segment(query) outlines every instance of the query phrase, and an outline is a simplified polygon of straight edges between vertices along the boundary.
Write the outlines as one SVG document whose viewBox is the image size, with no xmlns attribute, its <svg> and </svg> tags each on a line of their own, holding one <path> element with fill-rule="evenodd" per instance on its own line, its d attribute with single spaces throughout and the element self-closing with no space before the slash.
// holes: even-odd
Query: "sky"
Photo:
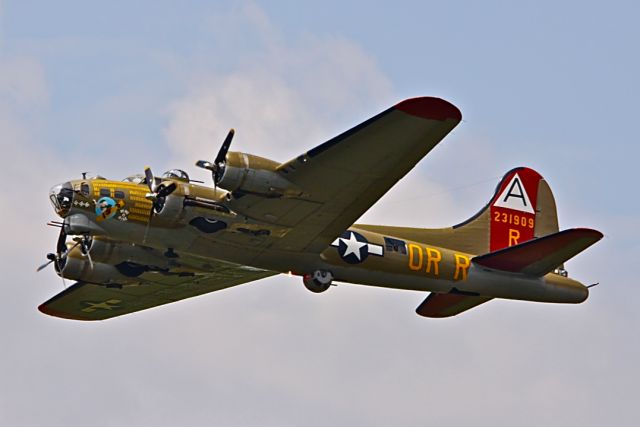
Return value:
<svg viewBox="0 0 640 427">
<path fill-rule="evenodd" d="M 5 195 L 0 201 L 3 308 L 0 312 L 0 424 L 5 425 L 241 425 L 401 425 L 636 426 L 640 420 L 635 408 L 640 370 L 639 314 L 634 300 L 635 264 L 640 255 L 640 200 L 635 186 L 640 63 L 637 54 L 639 6 L 633 1 L 414 2 L 160 1 L 111 2 L 0 0 L 0 138 Z M 406 98 L 416 96 L 439 96 L 460 107 L 464 121 L 412 171 L 362 217 L 360 222 L 421 227 L 448 226 L 468 218 L 489 200 L 501 175 L 515 166 L 532 166 L 548 180 L 556 197 L 561 228 L 588 226 L 602 231 L 606 238 L 565 265 L 571 276 L 586 283 L 601 283 L 581 305 L 553 305 L 497 300 L 450 319 L 423 319 L 413 312 L 426 295 L 416 292 L 341 284 L 320 295 L 310 294 L 298 278 L 280 276 L 105 322 L 75 322 L 44 316 L 35 307 L 63 289 L 52 269 L 34 272 L 55 245 L 57 231 L 44 224 L 55 217 L 47 198 L 50 186 L 91 171 L 117 180 L 150 165 L 156 173 L 176 166 L 209 183 L 210 177 L 193 167 L 195 160 L 212 158 L 230 127 L 237 129 L 233 148 L 285 162 Z"/>
</svg>

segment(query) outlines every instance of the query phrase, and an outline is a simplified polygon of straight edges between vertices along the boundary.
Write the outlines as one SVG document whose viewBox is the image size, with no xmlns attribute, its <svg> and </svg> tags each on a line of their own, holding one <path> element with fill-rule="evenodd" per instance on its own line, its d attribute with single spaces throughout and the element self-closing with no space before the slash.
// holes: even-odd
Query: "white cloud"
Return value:
<svg viewBox="0 0 640 427">
<path fill-rule="evenodd" d="M 374 60 L 356 45 L 344 39 L 328 37 L 320 38 L 305 37 L 296 43 L 287 43 L 260 9 L 249 3 L 234 15 L 238 20 L 233 23 L 242 29 L 253 28 L 256 37 L 264 45 L 255 53 L 243 56 L 229 72 L 192 70 L 184 76 L 191 81 L 186 95 L 174 103 L 169 110 L 169 122 L 166 132 L 168 144 L 176 157 L 190 163 L 199 159 L 214 156 L 229 128 L 234 127 L 237 131 L 232 150 L 249 152 L 281 161 L 285 161 L 319 144 L 354 125 L 354 120 L 364 120 L 367 114 L 375 114 L 388 106 L 392 86 L 377 67 Z"/>
</svg>

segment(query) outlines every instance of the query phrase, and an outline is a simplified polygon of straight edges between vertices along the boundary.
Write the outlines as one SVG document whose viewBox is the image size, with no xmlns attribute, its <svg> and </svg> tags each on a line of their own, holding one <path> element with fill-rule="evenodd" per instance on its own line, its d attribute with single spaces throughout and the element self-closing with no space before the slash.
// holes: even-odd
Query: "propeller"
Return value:
<svg viewBox="0 0 640 427">
<path fill-rule="evenodd" d="M 230 147 L 231 142 L 236 131 L 232 127 L 229 131 L 213 163 L 203 160 L 196 161 L 196 166 L 204 169 L 211 170 L 214 182 L 214 187 L 217 187 L 224 174 L 226 163 L 226 157 Z"/>
<path fill-rule="evenodd" d="M 49 265 L 56 262 L 56 268 L 60 271 L 60 262 L 66 258 L 67 249 L 66 244 L 66 234 L 63 226 L 60 226 L 60 231 L 56 246 L 56 253 L 48 253 L 45 257 L 49 260 L 47 262 L 39 266 L 36 271 L 39 272 L 41 271 Z"/>
<path fill-rule="evenodd" d="M 41 271 L 49 265 L 57 260 L 57 255 L 53 253 L 48 253 L 45 257 L 49 260 L 48 261 L 38 267 L 36 271 L 39 272 Z"/>
<path fill-rule="evenodd" d="M 93 241 L 91 235 L 83 235 L 82 237 L 78 237 L 73 239 L 76 243 L 76 245 L 80 244 L 80 250 L 83 256 L 87 257 L 90 265 L 90 269 L 93 270 L 93 262 L 90 253 L 91 246 Z"/>
<path fill-rule="evenodd" d="M 161 211 L 164 205 L 167 196 L 174 192 L 178 186 L 174 181 L 167 185 L 161 183 L 156 186 L 155 179 L 150 167 L 146 167 L 144 171 L 145 175 L 145 179 L 150 191 L 145 197 L 152 202 L 152 209 L 150 215 L 152 215 Z"/>
<path fill-rule="evenodd" d="M 65 280 L 62 274 L 62 270 L 65 266 L 66 260 L 68 253 L 81 243 L 78 242 L 70 248 L 67 248 L 66 241 L 67 235 L 64 230 L 64 226 L 60 226 L 60 232 L 56 246 L 56 253 L 49 253 L 45 256 L 48 260 L 47 262 L 39 266 L 36 271 L 39 272 L 41 271 L 49 265 L 53 263 L 57 271 L 62 279 L 63 286 L 66 290 L 66 285 Z"/>
<path fill-rule="evenodd" d="M 150 167 L 146 166 L 144 170 L 145 180 L 150 190 L 144 197 L 152 202 L 152 206 L 149 215 L 149 219 L 144 233 L 143 242 L 146 242 L 147 237 L 151 220 L 154 214 L 160 212 L 164 206 L 166 199 L 166 197 L 175 191 L 177 187 L 177 183 L 172 182 L 167 185 L 161 183 L 156 186 L 156 181 Z"/>
</svg>

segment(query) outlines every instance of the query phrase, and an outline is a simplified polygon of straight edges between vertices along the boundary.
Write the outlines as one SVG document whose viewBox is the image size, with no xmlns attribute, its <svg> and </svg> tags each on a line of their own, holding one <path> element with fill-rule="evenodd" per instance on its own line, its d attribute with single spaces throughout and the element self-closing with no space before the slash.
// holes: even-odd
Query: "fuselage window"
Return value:
<svg viewBox="0 0 640 427">
<path fill-rule="evenodd" d="M 110 197 L 111 195 L 111 193 L 109 189 L 107 188 L 102 188 L 101 190 L 100 188 L 100 193 L 99 193 L 101 197 Z"/>
<path fill-rule="evenodd" d="M 88 184 L 86 183 L 82 183 L 81 186 L 81 190 L 80 190 L 82 195 L 88 197 L 90 194 L 90 188 Z"/>
<path fill-rule="evenodd" d="M 120 190 L 115 190 L 114 193 L 114 198 L 119 199 L 123 199 L 125 198 L 125 194 L 124 191 Z"/>
<path fill-rule="evenodd" d="M 406 246 L 406 242 L 402 240 L 388 237 L 384 237 L 385 244 L 385 248 L 387 252 L 398 252 L 402 254 L 407 254 Z"/>
</svg>

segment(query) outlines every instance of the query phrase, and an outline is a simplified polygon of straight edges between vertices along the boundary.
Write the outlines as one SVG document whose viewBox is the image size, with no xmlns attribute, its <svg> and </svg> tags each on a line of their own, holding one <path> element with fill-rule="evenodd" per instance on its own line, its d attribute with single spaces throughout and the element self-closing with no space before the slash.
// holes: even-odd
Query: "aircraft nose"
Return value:
<svg viewBox="0 0 640 427">
<path fill-rule="evenodd" d="M 65 182 L 65 183 L 54 185 L 50 190 L 49 194 L 49 198 L 57 214 L 64 218 L 68 214 L 70 209 L 72 205 L 73 197 L 73 191 L 72 186 L 70 182 Z"/>
</svg>

